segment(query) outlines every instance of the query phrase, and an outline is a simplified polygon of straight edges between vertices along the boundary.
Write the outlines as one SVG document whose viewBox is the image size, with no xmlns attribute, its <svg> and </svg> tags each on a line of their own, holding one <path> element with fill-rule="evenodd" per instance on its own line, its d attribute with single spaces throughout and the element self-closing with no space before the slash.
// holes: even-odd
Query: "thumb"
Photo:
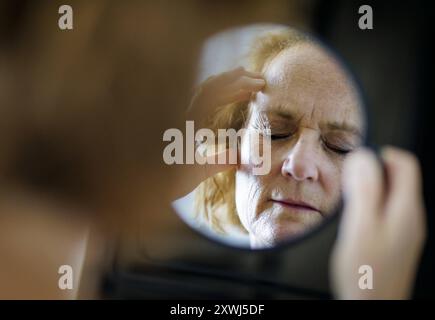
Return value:
<svg viewBox="0 0 435 320">
<path fill-rule="evenodd" d="M 352 233 L 358 230 L 366 230 L 376 225 L 380 214 L 380 207 L 382 203 L 383 193 L 383 176 L 381 166 L 374 153 L 368 149 L 362 148 L 349 156 L 345 161 L 342 180 L 343 182 L 343 192 L 345 205 L 342 222 L 340 229 L 344 233 L 348 232 Z"/>
</svg>

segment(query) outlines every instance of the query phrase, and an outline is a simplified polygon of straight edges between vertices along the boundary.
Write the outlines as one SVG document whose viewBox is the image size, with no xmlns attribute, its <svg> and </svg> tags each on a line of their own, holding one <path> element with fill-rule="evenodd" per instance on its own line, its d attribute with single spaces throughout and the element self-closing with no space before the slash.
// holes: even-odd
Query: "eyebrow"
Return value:
<svg viewBox="0 0 435 320">
<path fill-rule="evenodd" d="M 325 129 L 325 128 L 331 131 L 341 131 L 350 133 L 359 136 L 357 137 L 362 137 L 362 131 L 357 127 L 345 122 L 332 121 L 327 123 L 320 126 L 321 128 Z M 271 110 L 267 113 L 278 116 L 286 120 L 295 122 L 299 121 L 294 113 L 286 109 L 282 106 L 277 106 Z"/>
<path fill-rule="evenodd" d="M 350 133 L 359 136 L 357 137 L 362 137 L 362 133 L 360 129 L 358 127 L 354 126 L 351 125 L 345 122 L 331 122 L 326 124 L 327 129 L 332 130 L 349 132 Z"/>
<path fill-rule="evenodd" d="M 292 112 L 287 110 L 283 107 L 282 106 L 278 106 L 275 108 L 271 108 L 272 110 L 265 112 L 268 114 L 270 114 L 278 116 L 285 119 L 285 120 L 292 121 L 297 121 L 296 115 Z"/>
</svg>

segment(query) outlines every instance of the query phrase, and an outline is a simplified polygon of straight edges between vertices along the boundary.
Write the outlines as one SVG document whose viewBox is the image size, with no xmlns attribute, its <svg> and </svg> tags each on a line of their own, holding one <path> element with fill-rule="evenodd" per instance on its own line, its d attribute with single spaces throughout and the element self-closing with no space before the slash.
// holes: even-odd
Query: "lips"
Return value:
<svg viewBox="0 0 435 320">
<path fill-rule="evenodd" d="M 321 213 L 320 210 L 313 206 L 307 203 L 302 201 L 298 201 L 290 199 L 280 200 L 275 199 L 271 199 L 272 202 L 287 207 L 299 210 L 307 211 L 311 211 Z"/>
</svg>

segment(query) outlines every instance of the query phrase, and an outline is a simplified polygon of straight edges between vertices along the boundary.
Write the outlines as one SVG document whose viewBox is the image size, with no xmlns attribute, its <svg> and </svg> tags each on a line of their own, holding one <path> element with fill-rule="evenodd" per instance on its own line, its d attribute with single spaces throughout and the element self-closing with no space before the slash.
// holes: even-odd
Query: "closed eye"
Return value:
<svg viewBox="0 0 435 320">
<path fill-rule="evenodd" d="M 345 155 L 353 151 L 352 148 L 342 146 L 338 146 L 324 141 L 323 143 L 326 148 L 331 151 L 339 155 Z"/>
<path fill-rule="evenodd" d="M 288 138 L 291 137 L 291 134 L 289 133 L 285 134 L 272 134 L 271 136 L 271 140 L 283 140 Z"/>
</svg>

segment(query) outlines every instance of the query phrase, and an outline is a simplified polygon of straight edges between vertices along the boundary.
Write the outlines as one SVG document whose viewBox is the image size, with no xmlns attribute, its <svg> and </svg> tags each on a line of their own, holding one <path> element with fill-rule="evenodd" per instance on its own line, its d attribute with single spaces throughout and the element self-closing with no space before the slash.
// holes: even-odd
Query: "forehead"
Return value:
<svg viewBox="0 0 435 320">
<path fill-rule="evenodd" d="M 350 78 L 337 60 L 322 48 L 316 45 L 308 44 L 302 44 L 283 51 L 277 56 L 265 67 L 264 74 L 267 85 L 265 89 L 257 94 L 253 102 L 255 111 L 272 112 L 276 110 L 285 111 L 310 121 L 325 122 L 345 122 L 362 128 L 361 106 L 357 92 Z"/>
</svg>

